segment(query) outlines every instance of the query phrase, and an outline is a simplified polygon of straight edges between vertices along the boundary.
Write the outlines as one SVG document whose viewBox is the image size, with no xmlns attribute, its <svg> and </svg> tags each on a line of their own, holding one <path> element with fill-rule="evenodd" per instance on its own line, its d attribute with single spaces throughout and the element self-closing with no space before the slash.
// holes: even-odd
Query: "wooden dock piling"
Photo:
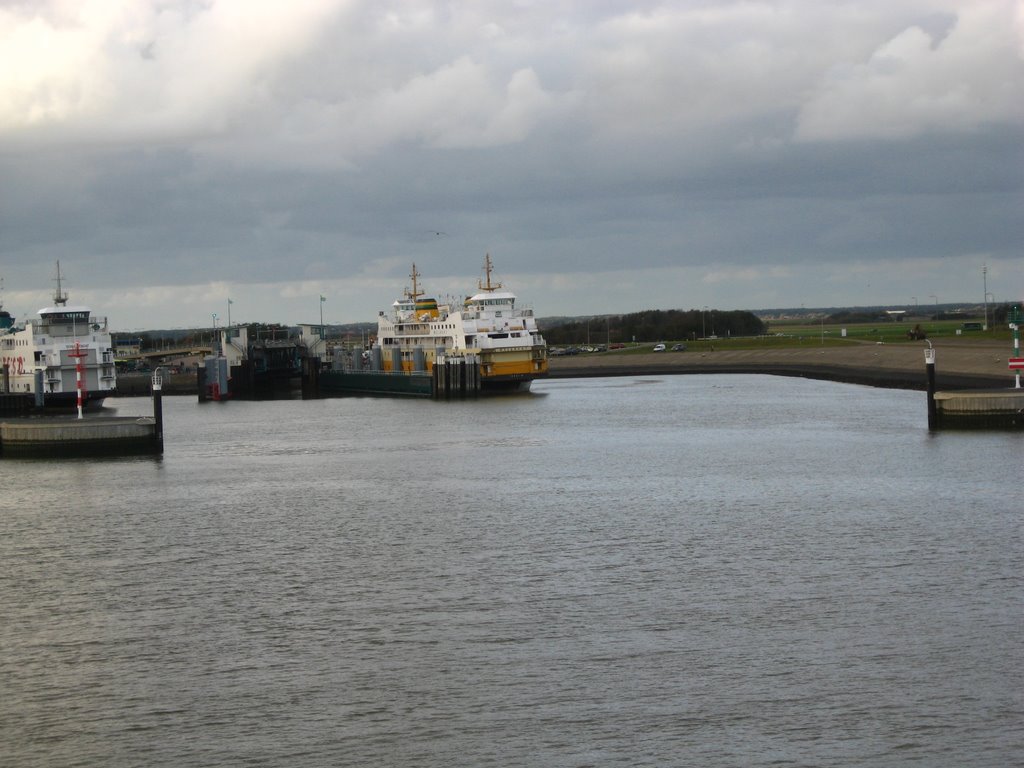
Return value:
<svg viewBox="0 0 1024 768">
<path fill-rule="evenodd" d="M 432 371 L 433 377 L 433 398 L 438 399 L 446 399 L 472 397 L 478 396 L 480 389 L 480 367 L 479 362 L 475 357 L 469 356 L 448 357 L 444 356 L 435 359 Z"/>
</svg>

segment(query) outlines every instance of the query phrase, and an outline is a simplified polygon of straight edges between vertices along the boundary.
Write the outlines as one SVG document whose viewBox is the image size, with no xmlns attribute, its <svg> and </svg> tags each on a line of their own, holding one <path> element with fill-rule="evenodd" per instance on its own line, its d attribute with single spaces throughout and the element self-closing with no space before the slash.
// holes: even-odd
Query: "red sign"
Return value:
<svg viewBox="0 0 1024 768">
<path fill-rule="evenodd" d="M 1008 359 L 1008 367 L 1011 369 L 1024 369 L 1024 358 L 1012 358 L 1012 357 Z"/>
</svg>

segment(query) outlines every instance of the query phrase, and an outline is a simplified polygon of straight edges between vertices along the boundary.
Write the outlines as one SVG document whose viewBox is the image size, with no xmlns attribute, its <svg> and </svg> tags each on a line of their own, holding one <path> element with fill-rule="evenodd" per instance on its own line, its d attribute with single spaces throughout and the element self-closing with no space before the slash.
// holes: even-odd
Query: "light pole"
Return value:
<svg viewBox="0 0 1024 768">
<path fill-rule="evenodd" d="M 988 331 L 988 302 L 987 281 L 987 264 L 982 267 L 985 310 L 985 322 L 984 329 Z"/>
<path fill-rule="evenodd" d="M 705 317 L 705 313 L 708 308 L 706 305 L 702 307 L 701 315 L 702 321 L 702 339 L 706 339 Z"/>
<path fill-rule="evenodd" d="M 937 321 L 938 317 L 938 298 L 935 294 L 930 294 L 929 297 L 934 299 L 935 301 L 935 318 Z"/>
</svg>

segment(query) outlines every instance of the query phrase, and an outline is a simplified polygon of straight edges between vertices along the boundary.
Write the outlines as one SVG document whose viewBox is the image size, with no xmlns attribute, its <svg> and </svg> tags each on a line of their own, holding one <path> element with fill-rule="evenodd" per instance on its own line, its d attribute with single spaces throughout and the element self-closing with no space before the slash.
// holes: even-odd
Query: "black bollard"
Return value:
<svg viewBox="0 0 1024 768">
<path fill-rule="evenodd" d="M 164 449 L 163 440 L 162 396 L 162 372 L 159 367 L 154 372 L 152 378 L 153 412 L 155 424 L 155 430 L 154 439 L 158 453 L 162 454 Z"/>
<path fill-rule="evenodd" d="M 933 431 L 937 429 L 938 425 L 938 421 L 937 408 L 935 398 L 935 350 L 928 341 L 929 347 L 925 351 L 927 379 L 928 428 Z"/>
</svg>

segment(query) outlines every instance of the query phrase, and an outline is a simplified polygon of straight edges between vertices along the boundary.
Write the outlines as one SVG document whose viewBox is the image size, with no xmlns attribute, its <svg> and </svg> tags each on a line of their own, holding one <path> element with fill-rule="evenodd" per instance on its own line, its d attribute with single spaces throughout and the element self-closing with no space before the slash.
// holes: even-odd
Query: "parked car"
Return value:
<svg viewBox="0 0 1024 768">
<path fill-rule="evenodd" d="M 653 347 L 653 351 L 656 352 L 664 352 L 666 349 L 666 345 L 662 343 L 659 343 Z"/>
<path fill-rule="evenodd" d="M 681 351 L 685 351 L 687 347 L 682 343 L 677 343 L 672 346 L 670 350 L 676 352 Z"/>
</svg>

